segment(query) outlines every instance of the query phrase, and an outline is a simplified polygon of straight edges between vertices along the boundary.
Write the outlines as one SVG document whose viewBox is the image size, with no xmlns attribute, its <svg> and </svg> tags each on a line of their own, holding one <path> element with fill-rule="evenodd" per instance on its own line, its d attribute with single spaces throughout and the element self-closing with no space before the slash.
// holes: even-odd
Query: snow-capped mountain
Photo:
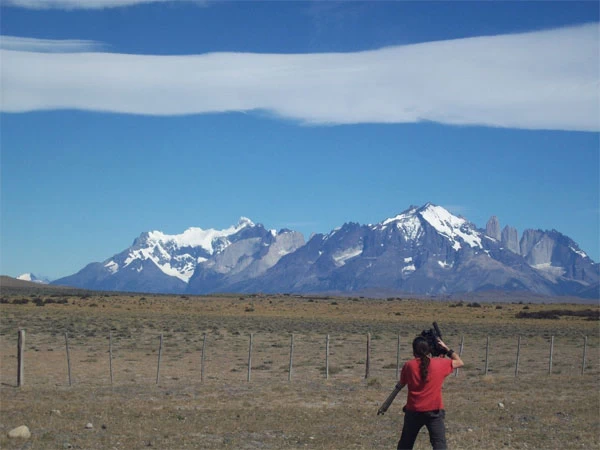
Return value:
<svg viewBox="0 0 600 450">
<path fill-rule="evenodd" d="M 499 220 L 492 216 L 485 229 L 480 229 L 463 217 L 455 216 L 442 207 L 429 203 L 420 207 L 412 206 L 404 212 L 375 224 L 364 225 L 347 223 L 327 234 L 315 234 L 306 244 L 300 232 L 267 230 L 243 217 L 236 226 L 223 230 L 191 228 L 179 235 L 166 235 L 157 231 L 144 233 L 128 249 L 101 263 L 92 263 L 73 276 L 58 280 L 54 283 L 96 289 L 183 293 L 242 292 L 316 292 L 355 293 L 371 291 L 424 294 L 445 294 L 491 290 L 523 291 L 547 295 L 570 295 L 600 298 L 600 266 L 592 261 L 572 240 L 557 231 L 525 230 L 520 240 L 517 230 L 509 226 L 501 230 Z"/>
<path fill-rule="evenodd" d="M 17 279 L 27 281 L 43 284 L 47 284 L 51 282 L 50 281 L 47 277 L 37 276 L 32 273 L 26 273 L 18 276 Z"/>
<path fill-rule="evenodd" d="M 278 262 L 282 256 L 293 251 L 304 244 L 304 237 L 299 233 L 288 230 L 267 230 L 260 224 L 256 225 L 249 219 L 242 217 L 238 224 L 223 230 L 194 228 L 190 228 L 178 235 L 168 235 L 158 231 L 144 232 L 133 242 L 132 246 L 101 263 L 91 263 L 76 274 L 54 281 L 59 284 L 102 290 L 110 290 L 181 293 L 188 291 L 188 283 L 195 285 L 198 278 L 204 276 L 216 280 L 220 275 L 245 273 L 259 275 Z"/>
</svg>

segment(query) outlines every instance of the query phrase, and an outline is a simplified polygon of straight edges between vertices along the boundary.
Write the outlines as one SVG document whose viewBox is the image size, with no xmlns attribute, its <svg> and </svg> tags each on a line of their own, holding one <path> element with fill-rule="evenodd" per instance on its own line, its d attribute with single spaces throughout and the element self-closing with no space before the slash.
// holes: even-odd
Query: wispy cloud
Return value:
<svg viewBox="0 0 600 450">
<path fill-rule="evenodd" d="M 2 107 L 3 112 L 22 112 L 38 110 L 73 109 L 151 115 L 176 115 L 242 111 L 266 111 L 307 124 L 406 123 L 428 121 L 458 125 L 481 125 L 499 127 L 596 131 L 600 130 L 599 81 L 599 26 L 595 23 L 572 27 L 519 34 L 469 38 L 392 47 L 369 51 L 348 53 L 291 54 L 219 53 L 183 56 L 132 55 L 109 53 L 36 53 L 1 49 Z"/>
<path fill-rule="evenodd" d="M 99 42 L 86 40 L 64 40 L 38 39 L 22 37 L 8 36 L 0 36 L 0 49 L 10 50 L 14 51 L 25 52 L 58 53 L 73 53 L 98 51 L 102 50 L 105 46 Z"/>
<path fill-rule="evenodd" d="M 169 2 L 184 2 L 205 3 L 205 0 L 3 0 L 4 5 L 32 9 L 97 9 L 121 7 L 131 6 L 146 3 Z"/>
<path fill-rule="evenodd" d="M 278 223 L 278 228 L 292 228 L 307 227 L 315 227 L 320 224 L 319 223 L 315 221 L 293 221 L 289 222 L 282 222 Z"/>
<path fill-rule="evenodd" d="M 466 216 L 469 210 L 467 206 L 455 204 L 451 204 L 453 205 L 443 205 L 444 208 L 449 211 L 453 214 L 462 216 Z"/>
</svg>

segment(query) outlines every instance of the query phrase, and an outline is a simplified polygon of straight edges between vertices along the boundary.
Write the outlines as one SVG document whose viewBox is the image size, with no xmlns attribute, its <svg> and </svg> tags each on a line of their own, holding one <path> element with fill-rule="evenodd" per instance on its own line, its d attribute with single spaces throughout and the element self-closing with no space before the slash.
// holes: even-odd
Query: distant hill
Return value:
<svg viewBox="0 0 600 450">
<path fill-rule="evenodd" d="M 36 282 L 23 280 L 7 276 L 2 275 L 0 278 L 0 289 L 5 287 L 12 288 L 34 288 L 49 287 L 51 286 L 42 285 Z M 58 286 L 54 286 L 55 289 Z"/>
<path fill-rule="evenodd" d="M 52 285 L 36 282 L 23 280 L 3 275 L 0 275 L 0 293 L 9 293 L 8 291 L 12 292 L 16 290 L 23 291 L 29 291 L 37 293 L 42 293 L 46 292 L 57 293 L 63 291 L 76 292 L 81 290 L 73 287 L 60 285 Z"/>
</svg>

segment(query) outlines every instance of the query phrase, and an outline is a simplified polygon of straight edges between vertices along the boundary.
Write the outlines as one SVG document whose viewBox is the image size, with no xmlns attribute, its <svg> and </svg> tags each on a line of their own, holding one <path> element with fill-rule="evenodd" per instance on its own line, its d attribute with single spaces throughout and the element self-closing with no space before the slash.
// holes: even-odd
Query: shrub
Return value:
<svg viewBox="0 0 600 450">
<path fill-rule="evenodd" d="M 369 378 L 367 382 L 367 386 L 369 387 L 380 388 L 381 386 L 381 385 L 380 381 L 376 378 Z"/>
<path fill-rule="evenodd" d="M 17 299 L 13 300 L 12 304 L 21 305 L 28 304 L 30 300 L 26 298 L 20 298 L 22 299 Z"/>
<path fill-rule="evenodd" d="M 63 298 L 64 299 L 59 299 L 49 298 L 45 300 L 45 304 L 68 304 L 68 300 Z"/>
</svg>

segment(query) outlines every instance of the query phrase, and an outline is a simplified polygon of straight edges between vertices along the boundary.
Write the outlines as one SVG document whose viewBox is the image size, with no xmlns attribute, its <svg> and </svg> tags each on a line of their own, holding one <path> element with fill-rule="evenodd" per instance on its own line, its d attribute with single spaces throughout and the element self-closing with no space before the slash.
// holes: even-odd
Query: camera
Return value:
<svg viewBox="0 0 600 450">
<path fill-rule="evenodd" d="M 439 346 L 437 340 L 442 338 L 441 332 L 437 324 L 437 322 L 433 322 L 433 328 L 427 330 L 423 330 L 420 336 L 426 339 L 431 351 L 432 356 L 437 357 L 446 354 L 446 350 Z"/>
</svg>

